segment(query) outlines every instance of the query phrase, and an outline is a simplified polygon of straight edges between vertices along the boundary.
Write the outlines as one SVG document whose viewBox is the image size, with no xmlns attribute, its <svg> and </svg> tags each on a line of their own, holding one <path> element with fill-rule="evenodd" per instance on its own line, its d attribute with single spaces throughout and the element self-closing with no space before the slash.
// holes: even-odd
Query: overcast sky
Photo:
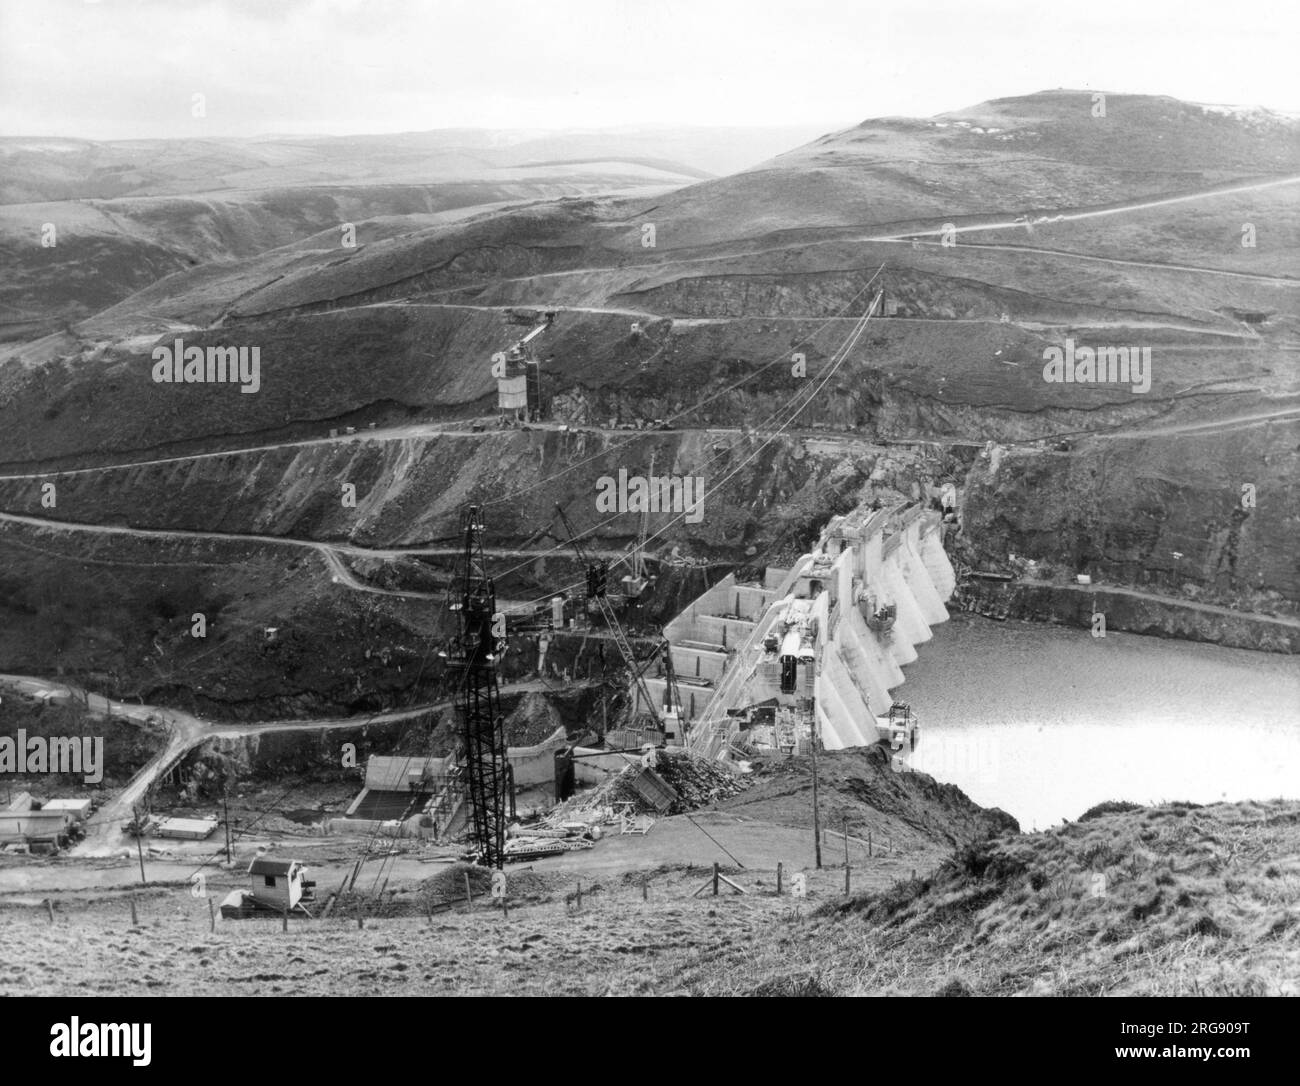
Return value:
<svg viewBox="0 0 1300 1086">
<path fill-rule="evenodd" d="M 1295 0 L 1087 0 L 1066 4 L 1043 0 L 329 0 L 0 0 L 0 134 L 118 138 L 409 131 L 448 127 L 561 128 L 638 124 L 841 125 L 880 115 L 929 115 L 991 98 L 1056 87 L 1166 94 L 1192 101 L 1259 105 L 1300 112 Z M 192 116 L 194 94 L 205 95 L 206 117 Z"/>
</svg>

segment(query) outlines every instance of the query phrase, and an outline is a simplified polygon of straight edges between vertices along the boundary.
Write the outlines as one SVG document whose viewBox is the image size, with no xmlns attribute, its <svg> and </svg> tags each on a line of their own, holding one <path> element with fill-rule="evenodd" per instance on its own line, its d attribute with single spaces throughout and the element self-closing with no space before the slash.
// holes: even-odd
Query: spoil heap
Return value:
<svg viewBox="0 0 1300 1086">
<path fill-rule="evenodd" d="M 711 805 L 739 794 L 749 786 L 752 778 L 734 772 L 715 761 L 702 759 L 683 752 L 662 753 L 654 767 L 659 776 L 679 794 L 669 813 L 677 814 Z"/>
</svg>

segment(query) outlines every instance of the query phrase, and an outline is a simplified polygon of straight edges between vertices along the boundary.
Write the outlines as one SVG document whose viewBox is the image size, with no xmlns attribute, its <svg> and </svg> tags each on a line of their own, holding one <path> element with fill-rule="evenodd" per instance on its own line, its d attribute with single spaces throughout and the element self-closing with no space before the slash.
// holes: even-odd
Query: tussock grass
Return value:
<svg viewBox="0 0 1300 1086">
<path fill-rule="evenodd" d="M 509 918 L 484 899 L 426 917 L 419 906 L 421 895 L 463 894 L 464 868 L 447 867 L 416 886 L 389 891 L 390 907 L 368 915 L 362 930 L 347 908 L 319 921 L 223 923 L 209 934 L 207 909 L 179 886 L 138 894 L 141 927 L 132 929 L 123 896 L 60 899 L 54 925 L 36 902 L 6 908 L 0 942 L 0 992 L 34 994 L 136 990 L 181 994 L 457 993 L 559 995 L 681 994 L 814 997 L 857 994 L 965 995 L 1300 995 L 1300 804 L 1279 801 L 1117 812 L 1031 835 L 1009 835 L 959 849 L 929 872 L 846 898 L 839 869 L 807 870 L 808 900 L 771 894 L 773 871 L 735 870 L 748 894 L 695 897 L 705 869 L 667 863 L 653 870 L 585 877 L 579 906 L 574 876 L 512 871 Z M 469 871 L 473 887 L 488 873 Z"/>
<path fill-rule="evenodd" d="M 769 983 L 816 973 L 820 986 L 838 993 L 896 993 L 941 995 L 1296 994 L 1300 985 L 1300 837 L 1291 830 L 1300 804 L 1279 802 L 1207 806 L 1179 803 L 1137 809 L 1103 804 L 1078 822 L 1035 834 L 1000 838 L 960 848 L 929 877 L 899 882 L 887 890 L 818 908 L 806 936 L 780 945 L 779 952 L 756 951 L 751 968 L 776 972 Z M 724 985 L 705 985 L 699 990 L 745 990 L 744 977 Z"/>
</svg>

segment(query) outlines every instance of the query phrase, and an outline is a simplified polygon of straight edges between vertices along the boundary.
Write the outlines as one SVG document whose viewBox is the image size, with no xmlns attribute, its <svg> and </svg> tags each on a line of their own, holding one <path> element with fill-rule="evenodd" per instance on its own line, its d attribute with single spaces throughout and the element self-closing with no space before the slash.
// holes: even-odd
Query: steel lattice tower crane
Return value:
<svg viewBox="0 0 1300 1086">
<path fill-rule="evenodd" d="M 461 621 L 460 653 L 450 662 L 463 670 L 458 700 L 465 748 L 467 781 L 471 811 L 481 862 L 497 869 L 503 864 L 506 827 L 506 795 L 511 782 L 495 663 L 505 642 L 504 616 L 497 616 L 494 581 L 487 575 L 482 540 L 484 528 L 481 507 L 469 506 L 462 519 L 464 550 L 462 559 L 459 609 Z"/>
</svg>

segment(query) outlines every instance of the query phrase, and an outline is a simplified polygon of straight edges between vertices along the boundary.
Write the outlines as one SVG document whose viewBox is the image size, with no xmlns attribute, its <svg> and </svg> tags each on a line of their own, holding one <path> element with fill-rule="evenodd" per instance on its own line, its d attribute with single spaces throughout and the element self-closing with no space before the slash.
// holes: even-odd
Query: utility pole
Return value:
<svg viewBox="0 0 1300 1086">
<path fill-rule="evenodd" d="M 815 713 L 814 714 L 810 744 L 812 763 L 812 791 L 815 855 L 816 868 L 820 870 L 822 866 L 821 843 L 821 835 L 819 817 L 818 782 L 818 773 L 816 755 L 817 742 Z"/>
<path fill-rule="evenodd" d="M 132 809 L 135 816 L 135 824 L 137 849 L 142 885 L 147 885 L 147 879 L 145 871 L 142 848 L 142 839 L 143 827 L 140 823 L 140 819 L 137 807 Z"/>
<path fill-rule="evenodd" d="M 845 891 L 846 895 L 850 893 L 850 864 L 849 851 L 848 820 L 847 815 L 845 815 L 843 821 L 843 829 L 845 860 Z"/>
<path fill-rule="evenodd" d="M 230 823 L 228 811 L 228 791 L 223 791 L 223 818 L 225 830 L 226 848 L 226 859 L 228 864 L 233 862 L 231 835 L 230 832 Z"/>
<path fill-rule="evenodd" d="M 810 744 L 812 763 L 813 795 L 813 813 L 816 868 L 820 870 L 822 866 L 821 837 L 819 809 L 818 785 L 817 750 L 819 743 L 819 731 L 816 710 L 815 700 L 811 695 L 808 700 L 810 708 Z M 807 686 L 810 692 L 815 689 L 817 659 L 815 655 L 808 667 Z"/>
<path fill-rule="evenodd" d="M 602 675 L 601 686 L 601 700 L 602 722 L 601 737 L 604 738 L 608 731 L 608 693 L 606 660 L 603 641 L 598 644 L 598 654 L 600 662 Z"/>
</svg>

